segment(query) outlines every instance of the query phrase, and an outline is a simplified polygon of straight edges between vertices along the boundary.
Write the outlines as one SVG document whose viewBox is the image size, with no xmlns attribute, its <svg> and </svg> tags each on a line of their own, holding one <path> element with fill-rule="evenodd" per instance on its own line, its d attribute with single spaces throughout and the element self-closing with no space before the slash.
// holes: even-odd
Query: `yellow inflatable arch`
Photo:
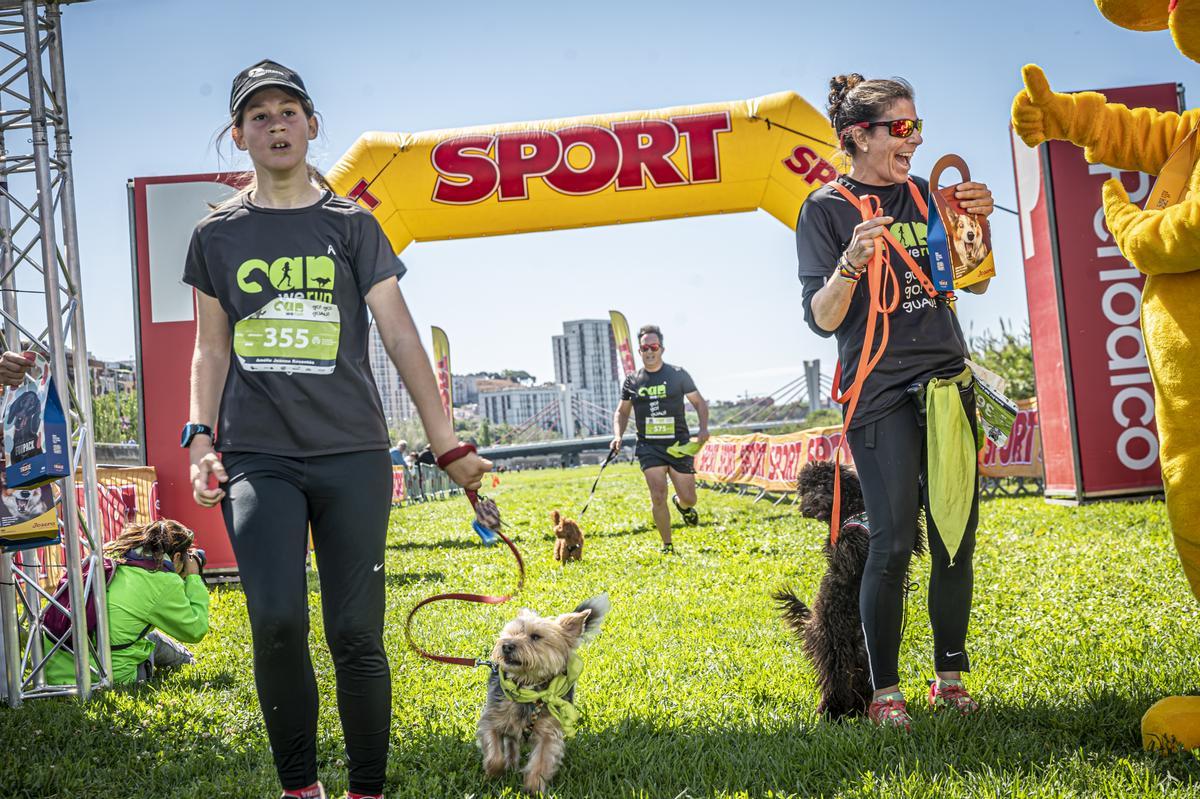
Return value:
<svg viewBox="0 0 1200 799">
<path fill-rule="evenodd" d="M 398 254 L 411 242 L 571 228 L 763 209 L 793 229 L 804 198 L 838 174 L 833 162 L 837 149 L 834 135 L 825 117 L 795 93 L 783 92 L 749 100 L 624 113 L 415 133 L 370 132 L 361 136 L 326 176 L 334 190 L 357 201 L 376 215 Z"/>
</svg>

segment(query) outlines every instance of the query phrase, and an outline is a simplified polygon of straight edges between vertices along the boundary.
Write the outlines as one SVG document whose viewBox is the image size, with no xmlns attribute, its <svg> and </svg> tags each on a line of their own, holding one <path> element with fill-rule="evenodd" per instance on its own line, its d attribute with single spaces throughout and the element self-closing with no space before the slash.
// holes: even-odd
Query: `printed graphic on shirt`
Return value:
<svg viewBox="0 0 1200 799">
<path fill-rule="evenodd" d="M 686 395 L 697 390 L 686 370 L 664 363 L 661 368 L 653 373 L 643 369 L 625 379 L 622 389 L 622 399 L 632 402 L 639 440 L 654 440 L 662 442 L 687 442 L 690 437 L 684 405 Z"/>
<path fill-rule="evenodd" d="M 260 259 L 247 259 L 237 269 L 237 286 L 245 294 L 258 294 L 272 289 L 277 295 L 252 314 L 238 321 L 234 327 L 234 351 L 244 369 L 254 372 L 264 371 L 313 374 L 330 374 L 335 370 L 340 333 L 340 312 L 334 301 L 335 263 L 328 255 L 279 257 L 270 262 Z"/>
</svg>

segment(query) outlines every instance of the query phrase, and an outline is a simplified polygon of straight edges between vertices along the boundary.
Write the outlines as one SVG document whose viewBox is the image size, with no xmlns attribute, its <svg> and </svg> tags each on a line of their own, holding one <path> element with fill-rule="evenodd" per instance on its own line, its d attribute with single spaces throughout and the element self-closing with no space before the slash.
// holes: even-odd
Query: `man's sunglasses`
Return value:
<svg viewBox="0 0 1200 799">
<path fill-rule="evenodd" d="M 890 136 L 898 138 L 910 138 L 914 133 L 922 131 L 923 119 L 896 119 L 873 122 L 864 122 L 854 123 L 848 126 L 866 129 L 878 126 L 887 126 Z"/>
<path fill-rule="evenodd" d="M 656 352 L 660 350 L 660 345 L 655 343 L 651 343 L 649 344 L 645 344 L 640 346 L 640 352 Z"/>
</svg>

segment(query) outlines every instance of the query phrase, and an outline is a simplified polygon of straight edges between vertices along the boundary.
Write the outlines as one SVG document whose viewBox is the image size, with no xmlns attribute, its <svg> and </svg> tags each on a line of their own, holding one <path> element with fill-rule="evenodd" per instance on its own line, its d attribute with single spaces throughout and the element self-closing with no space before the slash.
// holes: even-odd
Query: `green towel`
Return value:
<svg viewBox="0 0 1200 799">
<path fill-rule="evenodd" d="M 972 374 L 969 368 L 955 378 L 930 380 L 926 392 L 927 442 L 930 507 L 934 522 L 950 557 L 951 566 L 963 539 L 974 497 L 976 474 L 976 443 L 960 395 L 960 388 L 971 384 Z"/>
<path fill-rule="evenodd" d="M 580 714 L 576 707 L 564 698 L 577 681 L 583 669 L 582 659 L 573 652 L 569 657 L 566 674 L 555 676 L 545 688 L 539 690 L 519 686 L 501 671 L 500 675 L 500 683 L 503 693 L 512 701 L 526 704 L 541 701 L 560 724 L 565 738 L 571 738 L 575 736 Z"/>
<path fill-rule="evenodd" d="M 667 448 L 667 453 L 672 457 L 679 458 L 696 455 L 700 450 L 702 446 L 698 441 L 693 441 L 686 444 L 674 443 Z"/>
</svg>

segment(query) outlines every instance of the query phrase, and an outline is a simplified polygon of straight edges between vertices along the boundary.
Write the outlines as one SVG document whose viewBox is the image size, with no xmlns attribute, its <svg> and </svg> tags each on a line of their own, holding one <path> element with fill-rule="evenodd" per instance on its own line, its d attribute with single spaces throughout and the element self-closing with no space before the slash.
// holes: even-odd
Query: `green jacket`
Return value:
<svg viewBox="0 0 1200 799">
<path fill-rule="evenodd" d="M 190 575 L 183 579 L 171 572 L 147 570 L 136 566 L 118 565 L 107 590 L 110 643 L 115 646 L 133 641 L 148 624 L 183 642 L 192 643 L 200 641 L 207 632 L 209 597 L 207 588 L 199 575 Z M 113 684 L 135 683 L 138 665 L 149 659 L 155 644 L 143 637 L 127 648 L 112 652 Z M 61 649 L 48 662 L 44 671 L 49 684 L 74 684 L 75 678 L 73 655 Z M 46 652 L 54 644 L 45 639 Z"/>
</svg>

